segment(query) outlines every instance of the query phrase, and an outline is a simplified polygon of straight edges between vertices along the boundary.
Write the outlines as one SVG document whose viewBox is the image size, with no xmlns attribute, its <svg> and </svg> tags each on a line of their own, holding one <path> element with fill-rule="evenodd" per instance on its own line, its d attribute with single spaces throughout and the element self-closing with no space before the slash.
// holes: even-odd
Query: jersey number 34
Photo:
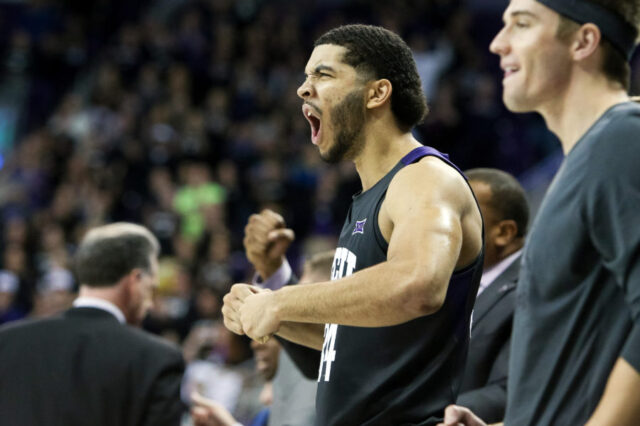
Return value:
<svg viewBox="0 0 640 426">
<path fill-rule="evenodd" d="M 323 349 L 322 349 L 320 366 L 319 367 L 318 382 L 323 381 L 329 382 L 331 375 L 331 366 L 336 358 L 336 349 L 335 347 L 338 330 L 338 324 L 326 324 L 325 327 Z M 332 267 L 332 280 L 343 278 L 352 274 L 356 266 L 356 257 L 354 253 L 345 248 L 340 247 L 336 250 Z"/>
</svg>

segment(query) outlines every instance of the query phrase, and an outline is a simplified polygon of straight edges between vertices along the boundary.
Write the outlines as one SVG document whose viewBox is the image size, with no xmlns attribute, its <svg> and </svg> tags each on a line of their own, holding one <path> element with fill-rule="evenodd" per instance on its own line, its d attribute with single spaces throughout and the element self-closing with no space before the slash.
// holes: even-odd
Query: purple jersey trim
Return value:
<svg viewBox="0 0 640 426">
<path fill-rule="evenodd" d="M 449 160 L 448 154 L 442 153 L 435 149 L 431 147 L 427 146 L 422 146 L 414 149 L 406 155 L 401 160 L 404 166 L 414 163 L 415 161 L 426 156 L 435 156 L 439 158 L 455 169 L 466 179 L 467 179 L 463 172 L 454 164 Z"/>
</svg>

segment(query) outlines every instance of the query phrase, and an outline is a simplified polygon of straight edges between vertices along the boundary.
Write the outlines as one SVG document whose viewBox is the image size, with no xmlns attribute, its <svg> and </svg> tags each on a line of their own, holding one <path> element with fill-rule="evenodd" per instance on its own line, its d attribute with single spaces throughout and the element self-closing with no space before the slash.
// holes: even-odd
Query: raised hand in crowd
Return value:
<svg viewBox="0 0 640 426">
<path fill-rule="evenodd" d="M 194 391 L 191 395 L 191 399 L 193 403 L 191 410 L 192 419 L 195 426 L 236 426 L 240 424 L 224 406 L 212 400 L 206 398 Z"/>
</svg>

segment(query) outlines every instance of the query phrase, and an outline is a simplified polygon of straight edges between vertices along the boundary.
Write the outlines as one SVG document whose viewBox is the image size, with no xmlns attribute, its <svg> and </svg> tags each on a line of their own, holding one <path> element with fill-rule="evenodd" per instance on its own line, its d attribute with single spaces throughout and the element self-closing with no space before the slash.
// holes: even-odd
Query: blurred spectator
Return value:
<svg viewBox="0 0 640 426">
<path fill-rule="evenodd" d="M 17 276 L 8 271 L 0 270 L 0 325 L 10 321 L 13 321 L 21 319 L 25 317 L 25 312 L 17 306 L 15 304 L 15 297 L 19 287 L 19 281 Z"/>
<path fill-rule="evenodd" d="M 266 381 L 260 394 L 260 401 L 266 408 L 262 410 L 253 418 L 249 424 L 251 426 L 260 426 L 288 424 L 289 423 L 276 423 L 272 421 L 269 407 L 273 404 L 273 390 L 272 381 L 275 375 L 278 365 L 278 358 L 280 350 L 280 346 L 276 339 L 270 339 L 264 343 L 251 342 L 251 346 L 254 352 L 254 356 L 256 364 L 256 370 Z M 198 393 L 190 396 L 195 405 L 193 411 L 193 415 L 196 426 L 237 426 L 238 422 L 233 416 L 223 405 L 212 400 L 208 400 Z"/>
<path fill-rule="evenodd" d="M 191 241 L 196 240 L 201 237 L 204 231 L 224 228 L 222 203 L 224 203 L 226 193 L 222 186 L 213 181 L 208 167 L 203 163 L 191 162 L 182 166 L 181 172 L 184 185 L 177 190 L 174 199 L 174 207 L 181 216 L 181 236 Z"/>
<path fill-rule="evenodd" d="M 31 313 L 31 317 L 40 318 L 49 317 L 62 312 L 70 308 L 76 296 L 73 277 L 69 271 L 59 267 L 55 266 L 48 270 L 37 284 L 34 307 Z"/>
<path fill-rule="evenodd" d="M 143 324 L 146 329 L 162 336 L 169 340 L 179 344 L 187 335 L 193 322 L 199 318 L 192 315 L 191 300 L 193 289 L 191 275 L 188 269 L 171 257 L 164 257 L 159 260 L 158 279 L 158 287 L 154 299 L 154 306 L 149 310 L 149 314 Z"/>
<path fill-rule="evenodd" d="M 194 326 L 184 345 L 184 353 L 185 359 L 191 360 L 188 364 L 185 373 L 182 386 L 182 400 L 191 402 L 191 395 L 195 391 L 206 398 L 218 402 L 240 422 L 247 422 L 257 414 L 261 408 L 259 396 L 263 383 L 256 374 L 247 337 L 236 335 L 228 331 L 220 321 L 199 323 Z"/>
</svg>

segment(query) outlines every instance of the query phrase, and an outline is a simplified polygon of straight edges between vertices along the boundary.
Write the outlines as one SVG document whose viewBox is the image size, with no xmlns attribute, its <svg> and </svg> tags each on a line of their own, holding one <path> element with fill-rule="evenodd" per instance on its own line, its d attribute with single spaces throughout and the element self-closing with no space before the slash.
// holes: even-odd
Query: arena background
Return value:
<svg viewBox="0 0 640 426">
<path fill-rule="evenodd" d="M 67 307 L 77 287 L 69 266 L 76 242 L 87 227 L 106 222 L 126 220 L 146 224 L 161 240 L 163 252 L 158 303 L 145 327 L 182 343 L 194 326 L 208 320 L 213 334 L 224 332 L 218 325 L 220 298 L 233 282 L 250 280 L 252 272 L 242 251 L 243 228 L 249 215 L 269 206 L 281 212 L 298 236 L 289 256 L 296 269 L 305 255 L 333 245 L 351 197 L 360 184 L 352 164 L 324 165 L 310 141 L 308 123 L 302 118 L 296 89 L 303 79 L 303 68 L 316 37 L 334 25 L 357 22 L 382 25 L 401 34 L 413 49 L 432 113 L 415 131 L 420 141 L 448 153 L 461 168 L 496 167 L 515 174 L 528 191 L 534 209 L 561 159 L 560 145 L 537 114 L 509 114 L 502 104 L 498 60 L 487 48 L 500 26 L 505 0 L 358 1 L 180 0 L 15 1 L 0 1 L 0 212 L 2 219 L 0 289 L 7 293 L 13 318 L 47 316 Z M 191 334 L 184 348 L 192 359 L 213 349 Z M 219 339 L 212 351 L 229 356 L 228 344 Z M 232 364 L 241 364 L 250 354 L 241 349 Z M 632 93 L 637 93 L 640 74 L 633 72 Z"/>
</svg>

